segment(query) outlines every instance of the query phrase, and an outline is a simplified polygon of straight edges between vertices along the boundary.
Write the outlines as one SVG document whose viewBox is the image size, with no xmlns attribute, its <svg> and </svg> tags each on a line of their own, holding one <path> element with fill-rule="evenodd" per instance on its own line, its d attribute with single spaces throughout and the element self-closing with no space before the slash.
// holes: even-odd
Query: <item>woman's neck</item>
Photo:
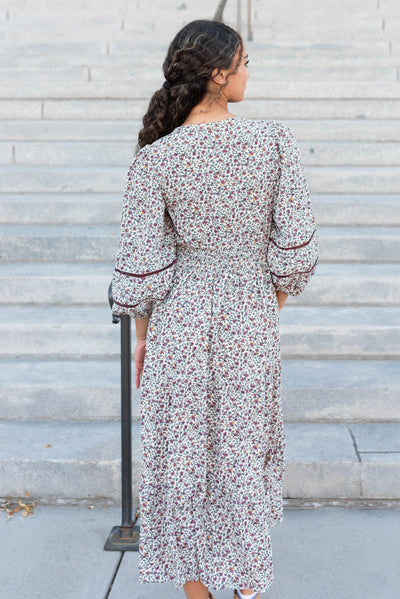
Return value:
<svg viewBox="0 0 400 599">
<path fill-rule="evenodd" d="M 196 123 L 205 123 L 220 120 L 231 116 L 234 117 L 235 115 L 228 111 L 227 100 L 222 94 L 218 99 L 211 99 L 208 97 L 194 107 L 186 118 L 183 124 Z"/>
</svg>

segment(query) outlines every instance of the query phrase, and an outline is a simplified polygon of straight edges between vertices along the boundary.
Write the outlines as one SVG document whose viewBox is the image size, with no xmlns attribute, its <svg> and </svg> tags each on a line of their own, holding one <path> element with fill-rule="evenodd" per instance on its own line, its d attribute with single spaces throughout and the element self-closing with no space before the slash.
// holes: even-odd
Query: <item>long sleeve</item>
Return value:
<svg viewBox="0 0 400 599">
<path fill-rule="evenodd" d="M 302 292 L 314 273 L 318 259 L 318 237 L 315 225 L 315 221 L 302 161 L 297 141 L 289 127 L 277 122 L 277 139 L 279 155 L 280 171 L 278 184 L 272 210 L 272 220 L 267 255 L 267 261 L 273 283 L 276 289 L 296 297 Z"/>
<path fill-rule="evenodd" d="M 127 175 L 121 221 L 120 241 L 112 283 L 113 304 L 112 309 L 113 314 L 118 315 L 128 314 L 136 318 L 145 318 L 150 316 L 154 306 L 162 301 L 170 290 L 174 272 L 174 266 L 176 259 L 175 230 L 164 200 L 160 187 L 160 177 L 152 167 L 150 150 L 146 147 L 136 154 Z"/>
</svg>

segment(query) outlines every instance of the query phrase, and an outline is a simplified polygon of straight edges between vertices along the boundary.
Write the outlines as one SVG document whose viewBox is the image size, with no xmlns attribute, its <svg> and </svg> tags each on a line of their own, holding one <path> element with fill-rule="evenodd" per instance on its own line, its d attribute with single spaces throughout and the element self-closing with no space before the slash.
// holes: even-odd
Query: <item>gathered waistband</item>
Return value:
<svg viewBox="0 0 400 599">
<path fill-rule="evenodd" d="M 210 248 L 204 247 L 193 247 L 182 245 L 178 245 L 176 251 L 177 263 L 186 264 L 211 263 L 229 266 L 233 266 L 241 271 L 244 268 L 259 266 L 264 270 L 266 259 L 266 251 L 264 248 L 238 247 L 226 247 L 222 248 L 214 247 Z"/>
<path fill-rule="evenodd" d="M 246 256 L 260 258 L 264 258 L 266 254 L 266 248 L 245 246 L 229 247 L 194 247 L 181 244 L 177 244 L 176 251 L 177 256 L 180 255 L 198 255 L 198 256 L 210 254 L 223 255 L 221 256 L 233 257 L 237 256 L 242 257 Z"/>
</svg>

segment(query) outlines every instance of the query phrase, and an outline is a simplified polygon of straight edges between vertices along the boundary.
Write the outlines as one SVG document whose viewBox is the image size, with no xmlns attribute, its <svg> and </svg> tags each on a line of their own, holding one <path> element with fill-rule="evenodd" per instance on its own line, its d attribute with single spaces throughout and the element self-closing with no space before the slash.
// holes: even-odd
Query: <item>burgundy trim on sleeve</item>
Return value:
<svg viewBox="0 0 400 599">
<path fill-rule="evenodd" d="M 150 275 L 156 274 L 172 266 L 176 261 L 176 259 L 175 259 L 168 265 L 160 269 L 153 271 L 141 274 L 131 273 L 123 271 L 115 267 L 115 271 L 119 272 L 119 273 L 127 276 L 143 278 Z"/>
<path fill-rule="evenodd" d="M 297 249 L 305 246 L 310 243 L 316 231 L 316 229 L 315 228 L 310 238 L 305 242 L 299 245 L 290 247 L 284 247 L 280 246 L 271 238 L 270 240 L 274 245 L 280 249 L 287 250 Z"/>
<path fill-rule="evenodd" d="M 317 258 L 313 265 L 312 264 L 311 268 L 305 271 L 298 271 L 285 275 L 279 275 L 273 272 L 274 271 L 269 271 L 270 273 L 278 278 L 284 278 L 292 276 L 298 274 L 304 274 L 308 273 L 312 271 L 316 265 L 318 261 L 318 258 Z"/>
<path fill-rule="evenodd" d="M 141 300 L 137 303 L 133 305 L 125 304 L 119 302 L 114 299 L 113 298 L 113 303 L 117 304 L 119 306 L 127 308 L 134 308 L 138 306 L 141 303 L 148 300 L 160 300 L 160 301 L 164 298 L 149 297 L 147 297 Z"/>
</svg>

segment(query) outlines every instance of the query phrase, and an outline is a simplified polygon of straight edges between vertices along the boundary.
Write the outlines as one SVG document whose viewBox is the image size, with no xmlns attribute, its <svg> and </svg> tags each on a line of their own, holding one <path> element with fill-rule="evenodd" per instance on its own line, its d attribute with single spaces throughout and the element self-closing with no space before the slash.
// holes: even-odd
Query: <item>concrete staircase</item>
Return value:
<svg viewBox="0 0 400 599">
<path fill-rule="evenodd" d="M 5 83 L 0 88 L 0 258 L 1 262 L 0 331 L 1 376 L 0 391 L 0 497 L 29 494 L 41 501 L 99 499 L 118 503 L 120 495 L 119 380 L 119 327 L 112 324 L 106 296 L 118 242 L 123 187 L 149 97 L 163 80 L 161 65 L 169 42 L 180 27 L 194 18 L 213 18 L 217 0 L 201 2 L 152 2 L 153 13 L 142 0 L 88 3 L 39 0 L 7 0 L 0 14 L 0 75 Z M 302 0 L 294 11 L 292 2 L 253 2 L 253 41 L 245 41 L 250 58 L 250 76 L 244 103 L 229 106 L 234 113 L 247 117 L 279 120 L 289 125 L 299 140 L 320 234 L 321 259 L 316 275 L 303 295 L 290 299 L 281 314 L 284 387 L 283 400 L 287 441 L 287 470 L 284 493 L 286 498 L 340 499 L 400 498 L 400 383 L 398 358 L 400 353 L 400 81 L 399 6 L 396 0 Z M 134 499 L 138 498 L 140 397 L 134 389 L 133 409 L 134 467 Z M 227 2 L 224 21 L 236 27 L 235 2 Z"/>
</svg>

